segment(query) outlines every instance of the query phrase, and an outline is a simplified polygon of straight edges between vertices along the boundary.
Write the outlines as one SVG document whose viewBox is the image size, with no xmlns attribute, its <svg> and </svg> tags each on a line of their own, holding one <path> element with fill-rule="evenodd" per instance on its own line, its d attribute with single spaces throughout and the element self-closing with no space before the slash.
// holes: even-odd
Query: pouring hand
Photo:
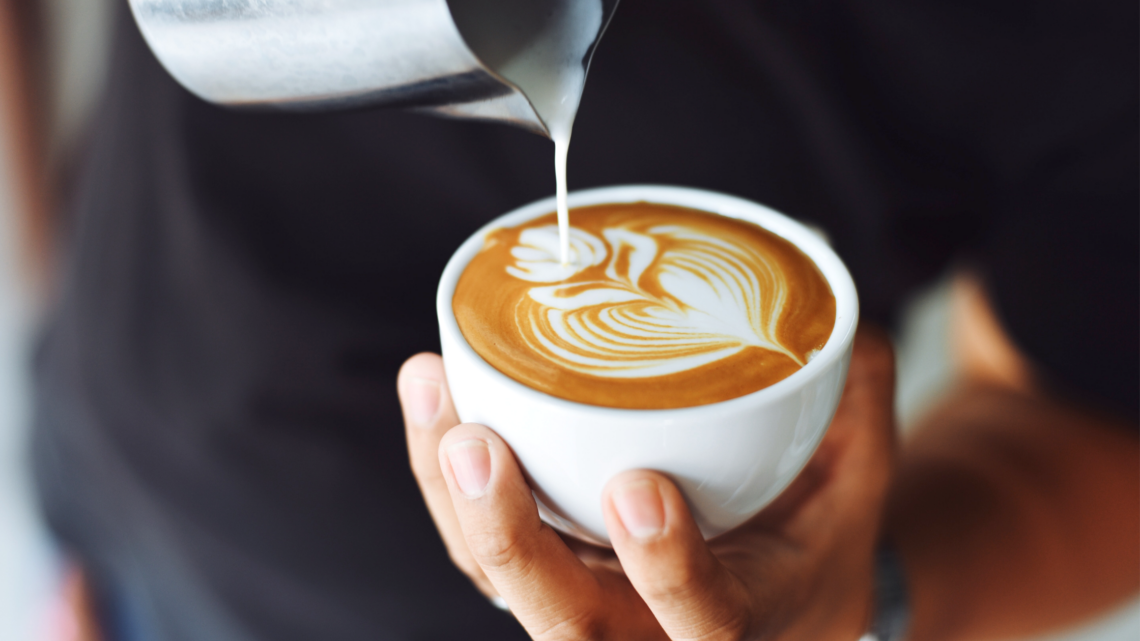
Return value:
<svg viewBox="0 0 1140 641">
<path fill-rule="evenodd" d="M 488 596 L 501 595 L 525 629 L 537 640 L 572 639 L 857 639 L 868 626 L 872 589 L 872 557 L 893 460 L 893 359 L 886 339 L 865 330 L 857 338 L 850 372 L 839 410 L 822 445 L 799 477 L 773 504 L 740 528 L 705 543 L 677 489 L 667 477 L 651 471 L 630 471 L 611 479 L 601 498 L 613 552 L 566 540 L 540 521 L 532 495 L 508 446 L 489 428 L 472 424 L 457 425 L 439 357 L 424 353 L 409 360 L 400 373 L 399 388 L 405 414 L 411 463 L 429 508 L 456 565 Z"/>
</svg>

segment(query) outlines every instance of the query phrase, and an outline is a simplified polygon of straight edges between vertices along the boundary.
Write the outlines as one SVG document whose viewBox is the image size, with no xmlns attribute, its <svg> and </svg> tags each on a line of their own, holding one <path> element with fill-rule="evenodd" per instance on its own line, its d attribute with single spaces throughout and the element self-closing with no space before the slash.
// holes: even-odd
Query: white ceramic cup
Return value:
<svg viewBox="0 0 1140 641">
<path fill-rule="evenodd" d="M 516 226 L 555 210 L 554 197 L 534 202 L 497 218 L 469 238 L 454 254 L 442 275 L 437 297 L 443 359 L 451 394 L 460 420 L 490 426 L 510 445 L 533 489 L 543 520 L 563 532 L 598 544 L 609 545 L 601 507 L 602 488 L 615 474 L 632 469 L 654 469 L 671 477 L 683 493 L 704 536 L 709 539 L 744 522 L 773 500 L 797 475 L 817 448 L 836 410 L 846 378 L 858 316 L 857 294 L 850 273 L 824 240 L 806 226 L 757 203 L 718 193 L 683 187 L 630 185 L 580 191 L 569 194 L 569 207 L 644 201 L 686 207 L 753 222 L 793 243 L 817 264 L 836 298 L 836 325 L 822 350 L 800 370 L 774 385 L 735 399 L 702 406 L 661 410 L 630 410 L 589 405 L 553 397 L 509 378 L 484 361 L 464 339 L 451 308 L 455 287 L 468 262 L 482 249 L 487 232 L 497 228 Z"/>
</svg>

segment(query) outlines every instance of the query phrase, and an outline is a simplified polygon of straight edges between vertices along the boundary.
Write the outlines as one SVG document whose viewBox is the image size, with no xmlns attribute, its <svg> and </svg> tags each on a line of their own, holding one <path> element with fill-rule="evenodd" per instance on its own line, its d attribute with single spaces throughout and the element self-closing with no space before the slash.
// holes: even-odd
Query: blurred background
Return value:
<svg viewBox="0 0 1140 641">
<path fill-rule="evenodd" d="M 40 285 L 34 236 L 37 225 L 20 204 L 14 154 L 15 142 L 0 128 L 0 641 L 62 641 L 71 637 L 60 599 L 66 568 L 37 515 L 28 476 L 24 452 L 28 423 L 28 387 L 26 371 L 32 350 L 37 312 L 47 297 Z M 110 0 L 45 0 L 46 64 L 41 72 L 52 105 L 47 115 L 50 166 L 65 170 L 68 151 L 83 140 L 85 119 L 99 95 L 106 64 Z M 899 384 L 897 401 L 900 422 L 904 430 L 955 378 L 954 360 L 948 350 L 949 283 L 935 283 L 913 300 L 898 336 Z M 1053 636 L 1049 640 L 1134 641 L 1140 639 L 1140 602 L 1136 602 L 1084 627 Z"/>
</svg>

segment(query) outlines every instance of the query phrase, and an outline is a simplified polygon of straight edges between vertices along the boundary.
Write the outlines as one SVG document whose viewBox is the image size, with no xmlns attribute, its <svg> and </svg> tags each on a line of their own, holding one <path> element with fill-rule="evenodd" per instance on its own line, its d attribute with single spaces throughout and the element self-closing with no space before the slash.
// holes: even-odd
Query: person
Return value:
<svg viewBox="0 0 1140 641">
<path fill-rule="evenodd" d="M 161 69 L 120 2 L 108 82 L 63 199 L 54 294 L 36 354 L 33 460 L 42 509 L 60 541 L 83 566 L 105 640 L 268 639 L 765 638 L 854 639 L 871 623 L 877 567 L 894 567 L 906 588 L 907 639 L 980 639 L 1028 634 L 1076 622 L 1120 603 L 1140 588 L 1138 465 L 1137 75 L 1135 3 L 956 3 L 625 0 L 595 58 L 570 147 L 571 186 L 648 182 L 692 185 L 748 197 L 822 227 L 854 273 L 866 322 L 889 326 L 914 288 L 953 268 L 958 354 L 969 375 L 909 439 L 893 441 L 891 354 L 880 331 L 863 329 L 840 413 L 805 474 L 758 519 L 720 540 L 700 542 L 669 479 L 641 470 L 614 480 L 605 497 L 616 556 L 559 539 L 537 521 L 514 462 L 492 430 L 456 423 L 437 357 L 409 355 L 438 349 L 433 303 L 435 280 L 454 247 L 491 217 L 553 191 L 549 141 L 519 130 L 390 110 L 315 115 L 234 112 L 196 100 Z M 450 446 L 468 442 L 465 475 L 457 479 Z M 488 605 L 486 596 L 503 598 L 510 613 Z"/>
</svg>

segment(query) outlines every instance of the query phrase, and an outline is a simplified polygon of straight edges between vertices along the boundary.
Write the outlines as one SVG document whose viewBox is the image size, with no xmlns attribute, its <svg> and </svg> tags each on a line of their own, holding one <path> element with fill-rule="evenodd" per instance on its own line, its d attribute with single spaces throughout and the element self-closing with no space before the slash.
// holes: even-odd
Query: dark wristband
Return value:
<svg viewBox="0 0 1140 641">
<path fill-rule="evenodd" d="M 879 641 L 903 641 L 909 626 L 911 613 L 908 588 L 901 560 L 894 548 L 888 543 L 883 543 L 877 551 L 875 566 L 875 610 L 869 636 Z"/>
</svg>

